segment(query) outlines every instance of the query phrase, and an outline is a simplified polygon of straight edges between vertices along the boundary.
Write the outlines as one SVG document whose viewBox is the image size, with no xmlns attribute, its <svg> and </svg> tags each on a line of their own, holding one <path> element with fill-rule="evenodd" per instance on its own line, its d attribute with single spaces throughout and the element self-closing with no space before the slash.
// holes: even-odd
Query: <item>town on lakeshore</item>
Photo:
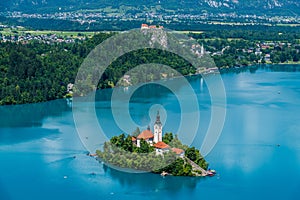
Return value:
<svg viewBox="0 0 300 200">
<path fill-rule="evenodd" d="M 160 115 L 158 110 L 152 133 L 150 126 L 147 129 L 140 132 L 138 128 L 132 135 L 125 136 L 125 134 L 120 134 L 122 135 L 112 137 L 108 143 L 107 141 L 104 145 L 103 151 L 98 150 L 93 156 L 97 156 L 103 162 L 111 166 L 116 166 L 121 168 L 141 170 L 142 171 L 150 171 L 154 173 L 159 173 L 163 176 L 167 175 L 182 176 L 212 176 L 216 173 L 214 170 L 208 169 L 208 164 L 202 156 L 200 152 L 194 147 L 189 147 L 182 144 L 178 138 L 171 133 L 165 133 L 163 136 L 163 126 L 160 119 Z"/>
</svg>

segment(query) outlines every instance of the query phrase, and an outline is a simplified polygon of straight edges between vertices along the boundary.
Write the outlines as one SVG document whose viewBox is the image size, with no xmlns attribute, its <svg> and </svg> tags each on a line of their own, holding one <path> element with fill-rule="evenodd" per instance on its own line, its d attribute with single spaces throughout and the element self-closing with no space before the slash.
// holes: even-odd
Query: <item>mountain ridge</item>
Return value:
<svg viewBox="0 0 300 200">
<path fill-rule="evenodd" d="M 152 7 L 159 7 L 163 10 L 174 10 L 179 13 L 198 13 L 203 11 L 216 13 L 221 12 L 228 13 L 245 14 L 268 15 L 300 15 L 300 1 L 296 0 L 145 0 L 147 1 L 141 0 L 113 0 L 115 1 L 107 0 L 66 0 L 62 1 L 56 0 L 7 0 L 0 3 L 0 9 L 4 11 L 38 12 L 48 12 L 71 11 L 85 9 L 95 9 L 108 7 L 110 6 L 119 9 L 123 6 L 129 6 L 140 9 Z"/>
</svg>

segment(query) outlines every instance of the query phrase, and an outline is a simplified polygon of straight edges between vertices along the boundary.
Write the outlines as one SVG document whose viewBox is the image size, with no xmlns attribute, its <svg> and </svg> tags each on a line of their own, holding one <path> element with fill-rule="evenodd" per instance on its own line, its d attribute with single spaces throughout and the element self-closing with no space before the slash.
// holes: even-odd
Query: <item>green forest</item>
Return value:
<svg viewBox="0 0 300 200">
<path fill-rule="evenodd" d="M 115 33 L 101 33 L 83 42 L 78 40 L 76 43 L 61 43 L 47 44 L 36 42 L 31 42 L 27 44 L 15 43 L 8 42 L 4 43 L 0 43 L 0 105 L 33 103 L 63 98 L 66 93 L 68 83 L 74 83 L 77 72 L 84 59 L 94 47 Z M 172 67 L 185 76 L 196 71 L 183 59 L 165 51 L 159 50 L 141 49 L 141 50 L 128 53 L 119 58 L 111 64 L 105 72 L 98 84 L 98 88 L 104 88 L 113 87 L 126 72 L 139 64 L 150 63 L 154 62 L 167 65 Z"/>
<path fill-rule="evenodd" d="M 0 42 L 0 105 L 20 104 L 40 102 L 62 98 L 66 95 L 68 82 L 73 84 L 78 70 L 83 61 L 92 50 L 99 44 L 106 39 L 118 33 L 106 33 L 102 32 L 84 40 L 77 40 L 73 43 L 53 43 L 47 44 L 40 41 L 33 40 L 26 43 L 10 42 Z M 213 59 L 217 67 L 221 69 L 239 68 L 244 66 L 282 63 L 295 64 L 300 63 L 300 35 L 298 31 L 269 31 L 271 32 L 249 30 L 239 31 L 241 30 L 225 30 L 227 31 L 218 30 L 201 33 L 189 33 L 188 36 L 195 38 L 200 45 L 202 44 Z M 97 89 L 115 87 L 121 77 L 132 68 L 141 64 L 154 63 L 164 64 L 171 67 L 183 75 L 195 74 L 196 70 L 184 59 L 176 55 L 169 52 L 156 49 L 141 49 L 123 55 L 116 60 L 107 68 L 98 84 Z M 133 85 L 140 82 L 145 78 L 149 81 L 158 79 L 161 77 L 142 77 L 136 76 L 131 79 Z"/>
<path fill-rule="evenodd" d="M 202 173 L 198 171 L 194 172 L 191 165 L 184 158 L 178 157 L 175 153 L 171 151 L 167 152 L 162 155 L 155 155 L 154 147 L 149 145 L 146 141 L 142 140 L 140 148 L 133 144 L 131 135 L 120 134 L 122 135 L 112 137 L 109 142 L 104 143 L 103 151 L 97 150 L 97 156 L 104 162 L 109 165 L 122 168 L 129 169 L 133 169 L 143 171 L 150 171 L 154 173 L 159 173 L 166 172 L 172 175 L 177 176 L 194 176 Z M 171 133 L 166 133 L 163 137 L 163 141 L 171 147 L 181 148 L 185 150 L 185 156 L 196 163 L 201 167 L 206 170 L 208 168 L 208 164 L 200 153 L 200 151 L 194 147 L 189 147 L 182 144 L 178 138 Z"/>
</svg>

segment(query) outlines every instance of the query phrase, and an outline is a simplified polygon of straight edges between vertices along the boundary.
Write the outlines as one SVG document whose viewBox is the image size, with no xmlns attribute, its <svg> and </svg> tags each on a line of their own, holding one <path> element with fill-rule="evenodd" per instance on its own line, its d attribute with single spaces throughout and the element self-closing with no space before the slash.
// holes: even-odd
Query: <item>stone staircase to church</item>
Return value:
<svg viewBox="0 0 300 200">
<path fill-rule="evenodd" d="M 207 176 L 208 174 L 209 173 L 197 164 L 188 158 L 186 156 L 185 159 L 190 165 L 191 163 L 192 169 L 193 167 L 193 171 L 200 171 L 201 173 L 201 175 L 199 174 L 197 175 L 201 176 Z"/>
</svg>

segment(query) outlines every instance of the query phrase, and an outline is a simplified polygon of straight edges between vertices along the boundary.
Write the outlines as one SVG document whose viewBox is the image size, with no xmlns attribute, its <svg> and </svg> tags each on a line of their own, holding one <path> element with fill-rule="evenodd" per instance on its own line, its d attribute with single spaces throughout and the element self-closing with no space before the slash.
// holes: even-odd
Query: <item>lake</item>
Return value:
<svg viewBox="0 0 300 200">
<path fill-rule="evenodd" d="M 59 100 L 43 103 L 0 107 L 0 200 L 37 199 L 120 199 L 124 200 L 131 199 L 208 199 L 212 200 L 223 199 L 300 199 L 300 76 L 300 72 L 290 72 L 283 66 L 274 71 L 269 69 L 261 69 L 236 73 L 227 73 L 222 75 L 227 95 L 227 112 L 225 124 L 221 136 L 212 151 L 206 156 L 211 168 L 217 170 L 218 174 L 210 178 L 160 176 L 147 173 L 137 174 L 121 172 L 106 167 L 93 158 L 86 156 L 87 151 L 79 139 L 73 118 L 72 110 L 67 104 L 65 100 Z M 132 118 L 142 127 L 146 127 L 150 122 L 148 112 L 152 105 L 161 104 L 168 116 L 163 131 L 176 132 L 180 121 L 180 107 L 177 99 L 170 91 L 156 84 L 149 84 L 137 90 L 131 98 L 129 107 Z M 205 85 L 201 85 L 201 78 L 197 76 L 189 77 L 189 81 L 197 95 L 201 114 L 199 130 L 192 145 L 200 149 L 204 134 L 210 119 L 210 99 L 208 91 Z M 101 126 L 108 137 L 119 134 L 123 131 L 114 122 L 111 110 L 110 97 L 113 90 L 108 89 L 97 92 L 96 112 Z M 179 95 L 185 95 L 185 88 L 181 87 L 177 91 Z"/>
</svg>

